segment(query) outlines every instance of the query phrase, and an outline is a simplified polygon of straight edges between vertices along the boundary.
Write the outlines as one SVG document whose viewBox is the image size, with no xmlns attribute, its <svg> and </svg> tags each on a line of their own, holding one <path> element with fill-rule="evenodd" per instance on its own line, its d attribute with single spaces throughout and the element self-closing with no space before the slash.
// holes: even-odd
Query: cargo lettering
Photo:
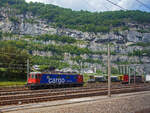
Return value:
<svg viewBox="0 0 150 113">
<path fill-rule="evenodd" d="M 52 84 L 56 83 L 61 84 L 65 83 L 65 79 L 63 78 L 49 78 L 48 81 L 51 85 Z"/>
</svg>

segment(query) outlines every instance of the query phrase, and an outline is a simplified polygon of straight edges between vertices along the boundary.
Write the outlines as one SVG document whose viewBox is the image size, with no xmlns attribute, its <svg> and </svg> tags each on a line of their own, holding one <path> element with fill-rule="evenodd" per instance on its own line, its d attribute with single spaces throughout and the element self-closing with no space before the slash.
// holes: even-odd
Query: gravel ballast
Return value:
<svg viewBox="0 0 150 113">
<path fill-rule="evenodd" d="M 41 108 L 27 109 L 16 111 L 11 111 L 8 113 L 140 113 L 139 111 L 150 108 L 150 91 L 146 91 L 148 92 L 143 92 L 128 94 L 113 95 L 111 98 L 108 98 L 103 96 L 103 98 L 92 101 L 81 102 L 79 103 L 74 103 L 65 105 L 61 105 L 49 106 Z M 71 101 L 75 101 L 75 98 L 74 100 Z M 147 112 L 142 112 L 145 113 Z M 92 98 L 94 98 L 93 96 Z"/>
</svg>

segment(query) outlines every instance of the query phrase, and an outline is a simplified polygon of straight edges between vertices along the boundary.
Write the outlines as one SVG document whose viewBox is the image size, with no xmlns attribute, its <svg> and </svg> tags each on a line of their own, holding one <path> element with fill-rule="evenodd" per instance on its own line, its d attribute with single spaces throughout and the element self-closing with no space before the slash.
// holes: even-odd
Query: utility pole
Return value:
<svg viewBox="0 0 150 113">
<path fill-rule="evenodd" d="M 29 61 L 29 59 L 27 59 L 27 80 L 28 82 L 30 68 Z"/>
<path fill-rule="evenodd" d="M 134 67 L 134 86 L 136 83 L 136 67 Z"/>
<path fill-rule="evenodd" d="M 144 85 L 146 81 L 146 74 L 143 70 L 144 80 Z"/>
<path fill-rule="evenodd" d="M 131 79 L 130 67 L 130 66 L 129 65 L 128 70 L 129 82 L 129 86 L 131 82 L 130 79 L 131 81 L 130 77 Z"/>
<path fill-rule="evenodd" d="M 124 64 L 123 67 L 123 74 L 126 74 L 126 69 L 124 68 L 126 68 Z"/>
<path fill-rule="evenodd" d="M 80 65 L 80 73 L 82 73 L 82 65 L 83 65 L 81 60 Z"/>
<path fill-rule="evenodd" d="M 108 42 L 108 49 L 107 47 L 108 51 L 108 60 L 107 58 L 108 62 L 108 97 L 111 97 L 111 73 L 110 60 L 110 44 Z"/>
</svg>

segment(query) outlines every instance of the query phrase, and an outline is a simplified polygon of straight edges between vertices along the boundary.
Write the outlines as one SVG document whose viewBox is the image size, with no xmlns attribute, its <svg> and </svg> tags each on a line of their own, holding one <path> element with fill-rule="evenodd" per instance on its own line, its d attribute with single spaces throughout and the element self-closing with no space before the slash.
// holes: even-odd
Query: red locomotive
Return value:
<svg viewBox="0 0 150 113">
<path fill-rule="evenodd" d="M 130 83 L 134 83 L 134 79 L 136 83 L 142 83 L 143 81 L 142 76 L 138 76 L 130 75 L 132 76 L 127 75 L 123 75 L 122 78 L 122 83 L 129 83 L 130 80 Z"/>
</svg>

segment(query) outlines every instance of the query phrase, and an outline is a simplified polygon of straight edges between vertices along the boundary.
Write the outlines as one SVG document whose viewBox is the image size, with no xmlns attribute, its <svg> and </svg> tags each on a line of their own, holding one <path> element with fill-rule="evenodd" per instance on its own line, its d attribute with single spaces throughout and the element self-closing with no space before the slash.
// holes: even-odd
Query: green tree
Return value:
<svg viewBox="0 0 150 113">
<path fill-rule="evenodd" d="M 2 76 L 1 80 L 3 78 L 4 80 L 4 78 L 9 80 L 20 79 L 25 79 L 26 77 L 26 73 L 27 67 L 26 62 L 27 64 L 27 59 L 29 59 L 30 58 L 28 53 L 26 53 L 28 52 L 23 50 L 17 49 L 17 48 L 10 45 L 6 45 L 6 46 L 0 48 L 0 69 L 5 71 L 2 72 Z"/>
<path fill-rule="evenodd" d="M 2 38 L 2 31 L 0 31 L 0 41 Z"/>
</svg>

